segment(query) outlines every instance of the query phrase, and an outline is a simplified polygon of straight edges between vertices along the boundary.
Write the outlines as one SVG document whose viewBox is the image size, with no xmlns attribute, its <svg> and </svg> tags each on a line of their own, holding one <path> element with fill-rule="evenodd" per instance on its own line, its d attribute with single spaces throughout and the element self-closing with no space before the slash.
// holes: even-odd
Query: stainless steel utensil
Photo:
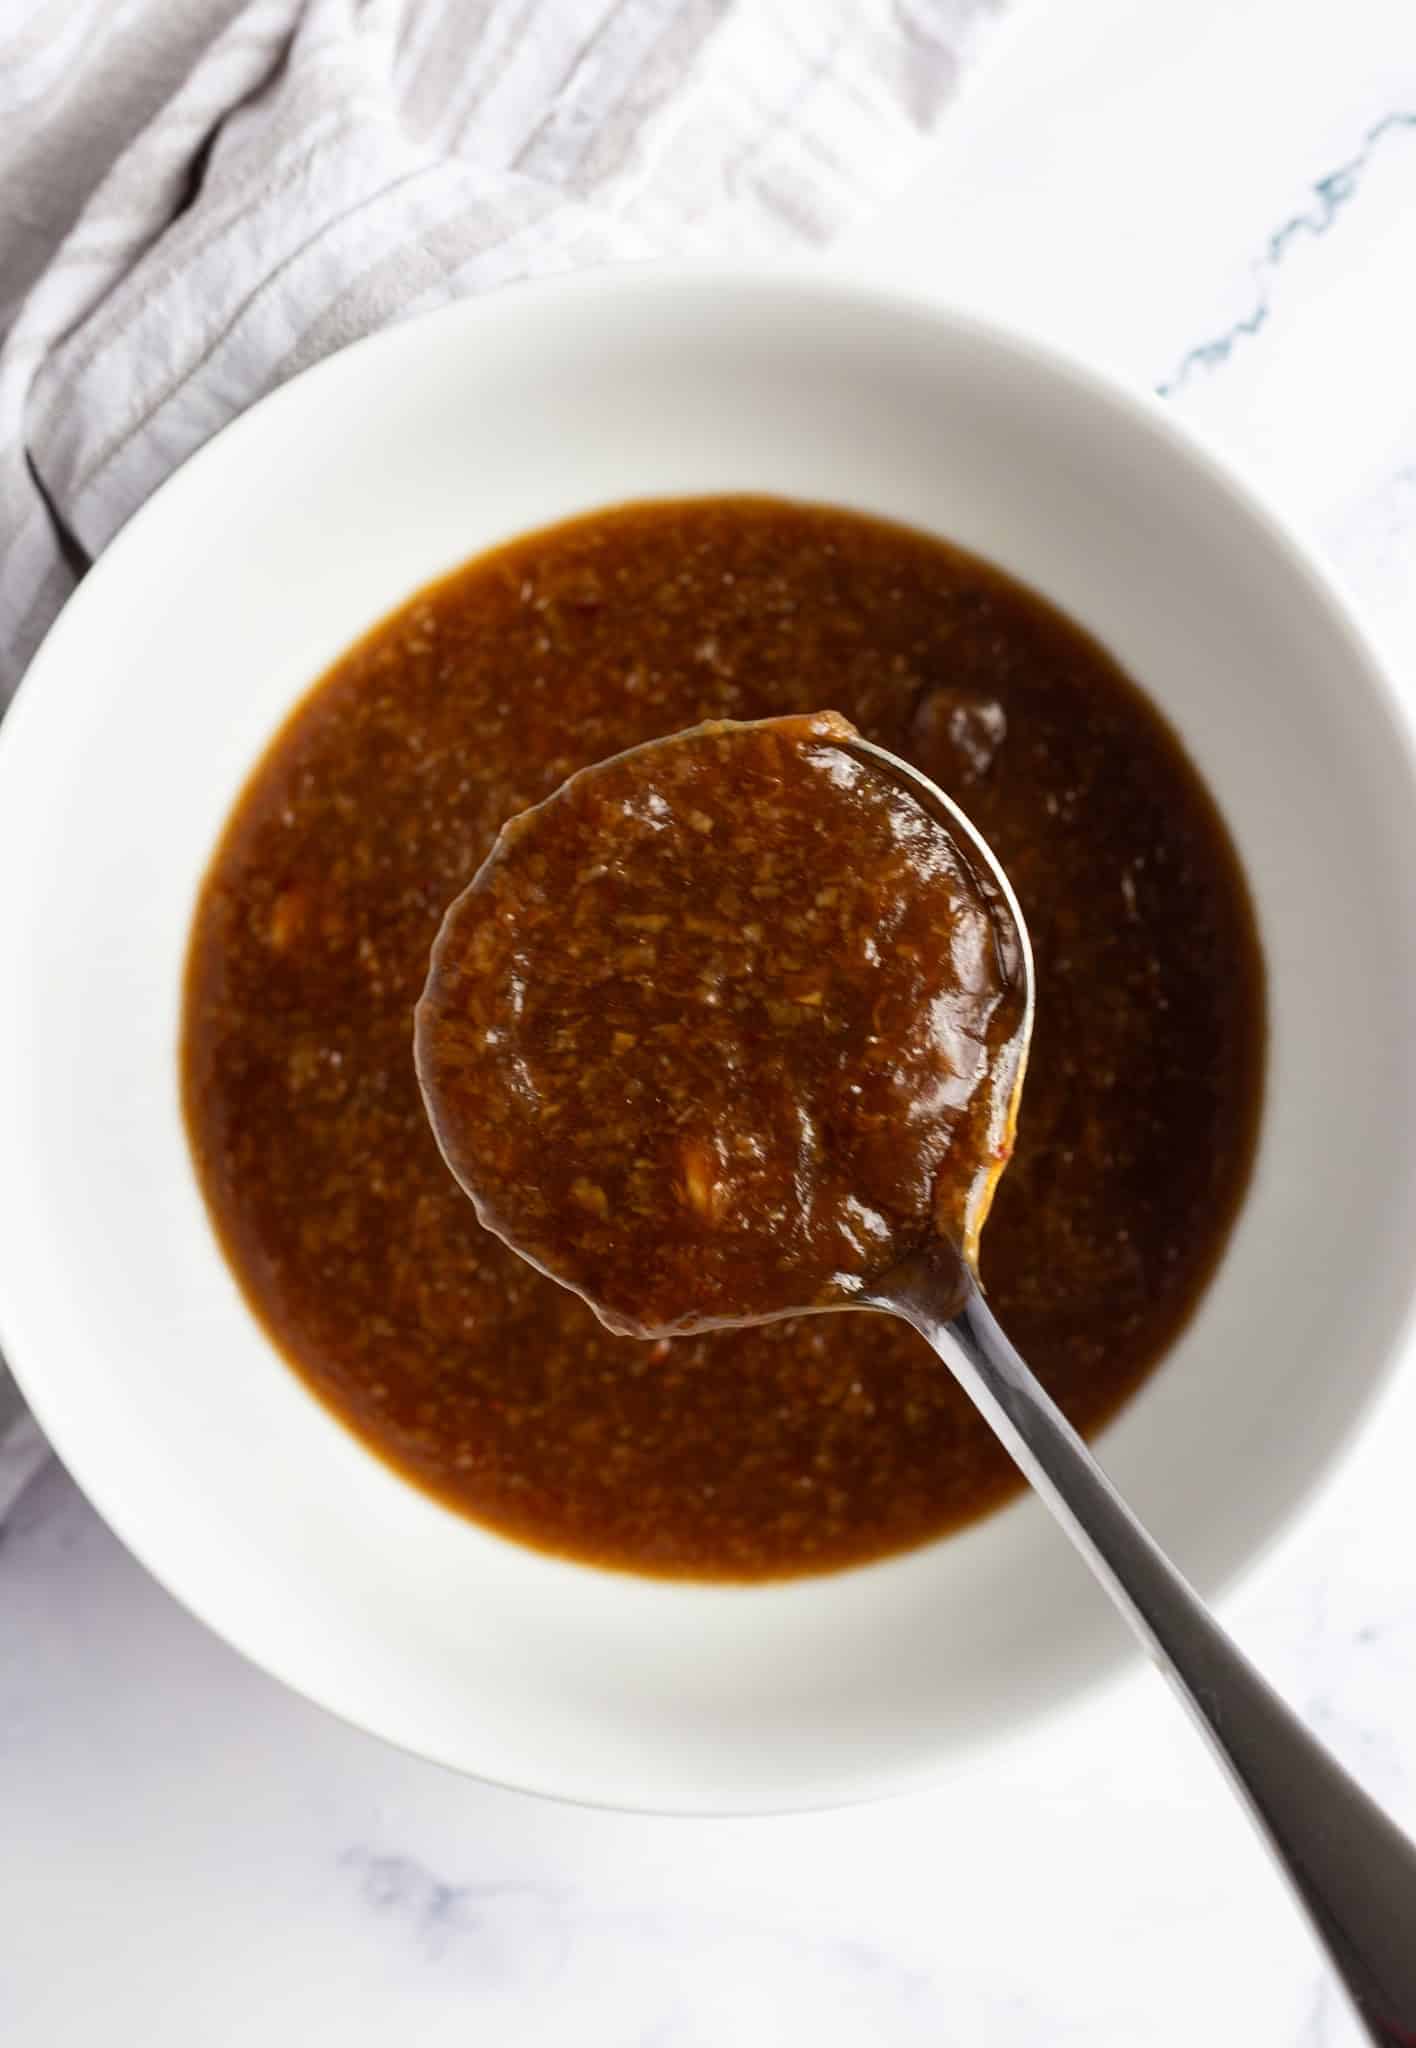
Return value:
<svg viewBox="0 0 1416 2048">
<path fill-rule="evenodd" d="M 1234 1645 L 1116 1491 L 1091 1453 L 1027 1367 L 991 1313 L 973 1265 L 941 1243 L 899 1264 L 860 1304 L 902 1318 L 928 1342 L 958 1380 L 1076 1547 L 1195 1719 L 1293 1885 L 1373 2041 L 1385 2048 L 1412 2048 L 1416 2041 L 1416 1848 L 1313 1737 Z M 850 750 L 913 791 L 967 851 L 1016 934 L 1017 972 L 1025 978 L 1027 1031 L 1034 1005 L 1033 963 L 1026 925 L 1004 871 L 971 822 L 929 779 L 887 751 L 859 739 Z"/>
</svg>

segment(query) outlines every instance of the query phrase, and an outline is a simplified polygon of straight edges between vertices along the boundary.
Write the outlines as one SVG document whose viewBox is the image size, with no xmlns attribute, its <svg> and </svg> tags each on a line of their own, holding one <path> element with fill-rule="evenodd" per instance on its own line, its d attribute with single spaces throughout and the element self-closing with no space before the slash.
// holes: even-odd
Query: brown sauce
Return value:
<svg viewBox="0 0 1416 2048">
<path fill-rule="evenodd" d="M 480 1224 L 437 1150 L 412 1069 L 412 1015 L 443 913 L 476 872 L 503 821 L 607 754 L 701 721 L 837 710 L 953 793 L 999 854 L 1024 906 L 1037 960 L 1038 1013 L 1016 1147 L 982 1243 L 981 1269 L 999 1318 L 1076 1425 L 1093 1431 L 1136 1386 L 1186 1322 L 1221 1252 L 1249 1172 L 1263 1078 L 1264 984 L 1247 893 L 1224 827 L 1169 727 L 1092 639 L 1001 572 L 934 539 L 836 510 L 732 499 L 624 507 L 517 541 L 425 590 L 345 655 L 295 710 L 254 772 L 220 841 L 195 914 L 181 1051 L 186 1117 L 202 1186 L 219 1238 L 255 1314 L 304 1380 L 374 1451 L 449 1504 L 521 1540 L 608 1564 L 673 1575 L 750 1579 L 838 1567 L 916 1544 L 995 1504 L 1015 1487 L 1006 1456 L 920 1340 L 892 1319 L 845 1313 L 644 1343 L 608 1333 L 582 1301 L 526 1265 Z"/>
<path fill-rule="evenodd" d="M 610 1329 L 642 1337 L 672 1336 L 850 1303 L 926 1244 L 969 1257 L 1011 1138 L 1012 1110 L 1028 1021 L 1023 957 L 1011 916 L 979 877 L 948 825 L 906 784 L 859 748 L 856 730 L 834 712 L 745 723 L 712 722 L 582 770 L 542 804 L 508 822 L 482 869 L 446 914 L 415 1020 L 415 1060 L 433 1131 L 482 1222 L 539 1269 L 584 1297 Z"/>
</svg>

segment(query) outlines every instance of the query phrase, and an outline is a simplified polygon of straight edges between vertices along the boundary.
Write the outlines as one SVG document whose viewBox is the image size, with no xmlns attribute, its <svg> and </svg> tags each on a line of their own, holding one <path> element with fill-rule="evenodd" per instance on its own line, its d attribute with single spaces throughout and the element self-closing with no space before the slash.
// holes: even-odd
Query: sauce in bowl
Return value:
<svg viewBox="0 0 1416 2048">
<path fill-rule="evenodd" d="M 418 594 L 347 653 L 297 707 L 250 778 L 219 843 L 193 921 L 182 1043 L 184 1101 L 196 1166 L 218 1237 L 253 1310 L 296 1372 L 370 1448 L 449 1505 L 523 1541 L 597 1563 L 668 1575 L 755 1579 L 841 1567 L 924 1542 L 998 1503 L 1017 1485 L 1006 1456 L 924 1344 L 894 1320 L 868 1315 L 814 1316 L 646 1342 L 609 1333 L 577 1297 L 530 1269 L 478 1223 L 427 1126 L 412 1062 L 412 1018 L 444 912 L 475 875 L 503 823 L 606 755 L 703 721 L 808 714 L 827 703 L 951 793 L 997 852 L 1019 895 L 1034 945 L 1038 1006 L 1016 1148 L 989 1218 L 981 1271 L 1001 1320 L 1074 1424 L 1094 1431 L 1141 1381 L 1183 1327 L 1220 1256 L 1248 1178 L 1263 1084 L 1264 981 L 1246 886 L 1222 821 L 1172 730 L 1086 633 L 1000 571 L 931 537 L 846 512 L 747 498 L 626 506 L 515 541 Z"/>
</svg>

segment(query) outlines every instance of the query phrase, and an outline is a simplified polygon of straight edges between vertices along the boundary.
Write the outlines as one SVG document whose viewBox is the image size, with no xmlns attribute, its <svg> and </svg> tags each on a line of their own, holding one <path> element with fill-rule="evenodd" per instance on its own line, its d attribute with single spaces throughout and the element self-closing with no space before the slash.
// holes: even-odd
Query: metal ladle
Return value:
<svg viewBox="0 0 1416 2048">
<path fill-rule="evenodd" d="M 1285 1871 L 1373 2041 L 1385 2048 L 1416 2048 L 1416 1848 L 1321 1746 L 1239 1651 L 1118 1494 L 1093 1456 L 1015 1350 L 987 1305 L 974 1265 L 943 1244 L 912 1254 L 857 1303 L 902 1318 L 930 1344 L 980 1411 L 1190 1711 Z M 1021 910 L 995 854 L 963 813 L 935 784 L 894 755 L 858 738 L 847 749 L 912 792 L 964 849 L 1015 932 L 1026 991 L 1025 1035 L 1031 1030 L 1034 997 L 1031 947 Z"/>
<path fill-rule="evenodd" d="M 966 1218 L 962 1248 L 935 1236 L 844 1302 L 818 1305 L 890 1313 L 915 1328 L 947 1366 L 1067 1534 L 1196 1719 L 1291 1881 L 1373 2041 L 1385 2048 L 1416 2048 L 1416 1849 L 1316 1741 L 1240 1654 L 1116 1492 L 1085 1445 L 1018 1355 L 988 1308 L 975 1264 L 977 1240 L 1008 1145 L 1002 1141 Z M 1022 1000 L 1018 1028 L 1006 1041 L 1013 1072 L 997 1071 L 1011 1091 L 1000 1127 L 1006 1138 L 1016 1118 L 1034 1010 L 1034 969 L 1026 925 L 1008 880 L 988 844 L 954 803 L 923 774 L 848 729 L 835 743 L 909 794 L 958 847 L 990 909 L 1003 979 Z M 601 769 L 675 745 L 668 739 L 632 749 Z M 435 1099 L 428 1100 L 434 1130 L 443 1136 Z M 521 832 L 535 829 L 533 811 L 517 822 Z M 420 1053 L 419 1074 L 427 1093 L 430 1071 Z M 439 1014 L 434 1006 L 427 1023 L 435 1035 Z M 452 1153 L 448 1161 L 473 1193 Z M 417 1039 L 423 1045 L 423 1005 Z"/>
</svg>

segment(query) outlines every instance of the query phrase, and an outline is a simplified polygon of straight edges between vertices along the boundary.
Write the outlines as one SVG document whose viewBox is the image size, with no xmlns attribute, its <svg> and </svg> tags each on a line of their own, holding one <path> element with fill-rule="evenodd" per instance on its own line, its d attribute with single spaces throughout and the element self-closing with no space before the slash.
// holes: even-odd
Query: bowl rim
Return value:
<svg viewBox="0 0 1416 2048">
<path fill-rule="evenodd" d="M 30 724 L 40 712 L 44 673 L 118 578 L 172 484 L 252 431 L 255 417 L 300 404 L 349 357 L 396 356 L 411 329 L 475 324 L 509 298 L 557 307 L 632 294 L 671 295 L 686 283 L 720 292 L 849 306 L 888 322 L 912 322 L 993 350 L 1057 385 L 1084 391 L 1116 415 L 1123 428 L 1142 427 L 1244 511 L 1326 614 L 1352 655 L 1416 797 L 1416 726 L 1394 682 L 1380 642 L 1302 528 L 1206 433 L 1183 421 L 1159 397 L 1030 329 L 951 302 L 941 294 L 856 277 L 831 256 L 726 263 L 715 257 L 643 259 L 509 283 L 479 297 L 456 299 L 351 342 L 254 401 L 176 466 L 113 537 L 52 622 L 0 721 L 0 839 L 3 843 L 6 779 L 20 772 Z M 16 1310 L 0 1258 L 0 1351 L 55 1454 L 120 1542 L 182 1608 L 266 1674 L 345 1724 L 460 1776 L 589 1809 L 722 1817 L 829 1810 L 913 1792 L 1067 1723 L 1138 1678 L 1142 1666 L 1135 1657 L 1097 1665 L 1068 1687 L 1062 1699 L 969 1744 L 956 1760 L 941 1749 L 925 1767 L 882 1768 L 877 1781 L 818 1796 L 676 1806 L 566 1791 L 550 1772 L 540 1781 L 483 1771 L 385 1732 L 304 1682 L 291 1678 L 237 1630 L 213 1623 L 132 1534 L 122 1485 L 85 1444 L 72 1446 L 62 1419 L 56 1429 L 45 1371 Z M 1392 1391 L 1405 1347 L 1416 1325 L 1416 1269 L 1411 1267 L 1383 1354 L 1335 1429 L 1309 1478 L 1241 1557 L 1209 1580 L 1208 1604 L 1226 1603 L 1272 1568 L 1300 1525 L 1316 1514 Z"/>
</svg>

